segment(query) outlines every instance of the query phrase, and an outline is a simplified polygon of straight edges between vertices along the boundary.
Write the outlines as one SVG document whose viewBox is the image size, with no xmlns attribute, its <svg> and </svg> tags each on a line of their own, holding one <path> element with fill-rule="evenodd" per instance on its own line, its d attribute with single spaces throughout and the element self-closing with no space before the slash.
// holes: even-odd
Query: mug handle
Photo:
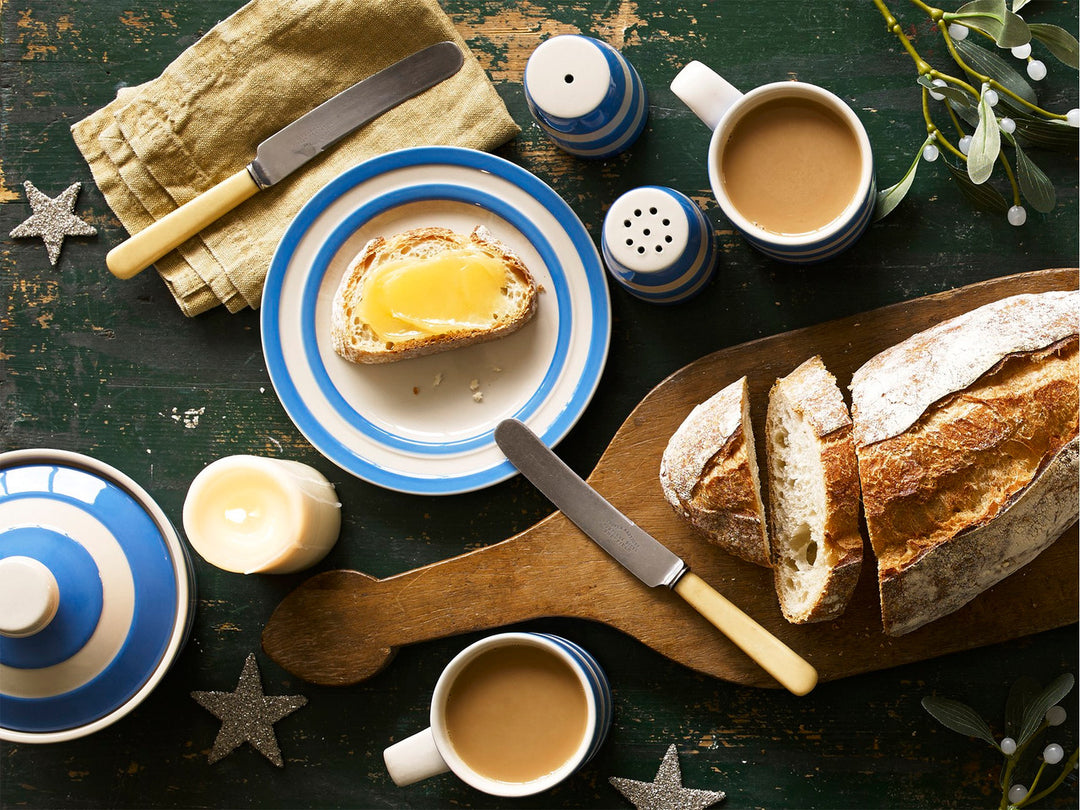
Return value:
<svg viewBox="0 0 1080 810">
<path fill-rule="evenodd" d="M 670 87 L 674 94 L 688 106 L 711 130 L 715 130 L 724 114 L 743 94 L 721 76 L 699 61 L 690 61 L 671 82 Z"/>
<path fill-rule="evenodd" d="M 395 785 L 402 787 L 450 771 L 449 767 L 436 746 L 431 727 L 404 739 L 385 749 L 383 755 L 385 765 Z"/>
</svg>

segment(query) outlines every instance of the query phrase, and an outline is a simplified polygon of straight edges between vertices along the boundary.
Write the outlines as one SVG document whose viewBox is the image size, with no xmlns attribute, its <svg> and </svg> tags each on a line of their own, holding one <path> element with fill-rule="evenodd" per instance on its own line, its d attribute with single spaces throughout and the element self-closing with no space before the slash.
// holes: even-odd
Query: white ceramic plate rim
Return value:
<svg viewBox="0 0 1080 810">
<path fill-rule="evenodd" d="M 598 251 L 580 219 L 557 193 L 528 171 L 490 153 L 454 147 L 420 147 L 381 155 L 344 172 L 317 193 L 290 224 L 275 253 L 265 284 L 261 315 L 263 351 L 273 387 L 293 423 L 324 456 L 355 476 L 392 490 L 420 494 L 454 494 L 488 487 L 516 473 L 494 443 L 493 428 L 504 418 L 521 418 L 551 447 L 561 440 L 585 410 L 599 382 L 610 343 L 611 314 L 606 278 Z M 329 345 L 329 304 L 348 263 L 368 238 L 426 224 L 462 230 L 468 223 L 483 224 L 524 259 L 542 289 L 537 315 L 519 332 L 497 341 L 428 357 L 375 366 L 354 365 L 336 356 Z"/>
</svg>

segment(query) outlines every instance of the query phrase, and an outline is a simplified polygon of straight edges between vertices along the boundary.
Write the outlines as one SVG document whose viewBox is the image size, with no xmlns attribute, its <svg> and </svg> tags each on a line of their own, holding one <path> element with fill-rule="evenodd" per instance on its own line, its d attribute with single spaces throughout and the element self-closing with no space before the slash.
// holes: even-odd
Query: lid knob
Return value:
<svg viewBox="0 0 1080 810">
<path fill-rule="evenodd" d="M 41 561 L 25 556 L 10 556 L 0 560 L 0 636 L 19 638 L 36 634 L 46 627 L 56 614 L 59 604 L 59 588 L 53 573 Z"/>
</svg>

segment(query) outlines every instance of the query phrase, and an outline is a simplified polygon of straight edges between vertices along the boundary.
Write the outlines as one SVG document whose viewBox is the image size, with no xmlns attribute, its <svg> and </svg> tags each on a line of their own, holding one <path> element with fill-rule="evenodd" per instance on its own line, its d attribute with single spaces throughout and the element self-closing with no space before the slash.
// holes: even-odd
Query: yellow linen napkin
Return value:
<svg viewBox="0 0 1080 810">
<path fill-rule="evenodd" d="M 514 137 L 520 131 L 483 70 L 436 0 L 253 0 L 218 25 L 171 63 L 157 79 L 120 91 L 113 102 L 72 126 L 72 135 L 110 207 L 130 233 L 136 233 L 254 160 L 258 143 L 341 90 L 425 46 L 451 38 L 464 51 L 466 63 L 456 75 L 380 116 L 277 184 L 259 193 L 155 264 L 184 313 L 192 317 L 222 303 L 232 312 L 259 305 L 265 276 L 280 236 L 304 203 L 333 177 L 363 160 L 394 149 L 423 145 L 452 145 L 490 150 Z"/>
</svg>

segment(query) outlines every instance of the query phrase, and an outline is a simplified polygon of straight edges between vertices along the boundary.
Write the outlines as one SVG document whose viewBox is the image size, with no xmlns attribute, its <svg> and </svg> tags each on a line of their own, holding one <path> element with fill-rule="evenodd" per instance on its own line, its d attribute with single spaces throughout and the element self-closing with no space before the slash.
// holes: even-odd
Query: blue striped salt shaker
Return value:
<svg viewBox="0 0 1080 810">
<path fill-rule="evenodd" d="M 642 80 L 631 64 L 618 50 L 606 43 L 588 36 L 572 34 L 552 37 L 537 47 L 530 56 L 524 72 L 525 97 L 531 114 L 547 135 L 566 152 L 585 158 L 608 158 L 629 148 L 643 131 L 648 115 L 648 96 Z"/>
<path fill-rule="evenodd" d="M 629 292 L 640 299 L 660 304 L 673 304 L 688 300 L 702 291 L 714 276 L 717 260 L 713 226 L 696 203 L 684 194 L 674 189 L 661 186 L 641 186 L 625 193 L 612 204 L 604 219 L 601 244 L 604 261 L 611 276 Z"/>
</svg>

